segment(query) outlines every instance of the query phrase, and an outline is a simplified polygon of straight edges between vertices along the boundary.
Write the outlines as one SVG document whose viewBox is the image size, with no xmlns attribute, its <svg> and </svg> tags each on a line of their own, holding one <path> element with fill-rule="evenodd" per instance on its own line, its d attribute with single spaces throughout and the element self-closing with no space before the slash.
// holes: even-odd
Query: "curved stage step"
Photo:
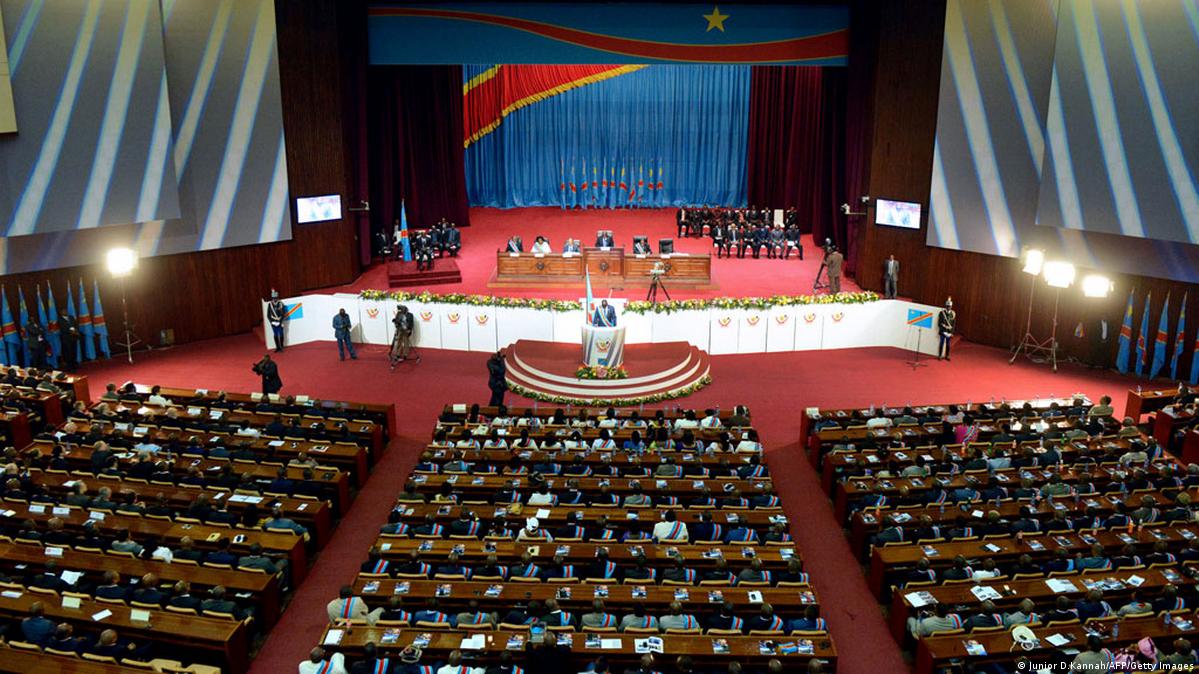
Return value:
<svg viewBox="0 0 1199 674">
<path fill-rule="evenodd" d="M 581 345 L 520 339 L 508 348 L 507 381 L 514 392 L 533 398 L 555 402 L 579 404 L 635 404 L 670 399 L 688 395 L 709 382 L 710 362 L 708 354 L 686 342 L 625 345 L 624 365 L 630 377 L 616 380 L 581 380 L 574 377 L 581 362 Z"/>
</svg>

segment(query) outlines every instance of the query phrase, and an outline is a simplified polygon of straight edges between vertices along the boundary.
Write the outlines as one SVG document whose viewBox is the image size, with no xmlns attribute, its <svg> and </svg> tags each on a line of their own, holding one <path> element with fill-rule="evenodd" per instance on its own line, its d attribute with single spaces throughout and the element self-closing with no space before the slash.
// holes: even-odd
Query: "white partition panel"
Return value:
<svg viewBox="0 0 1199 674">
<path fill-rule="evenodd" d="M 496 314 L 496 308 L 491 306 L 468 306 L 467 317 L 469 336 L 469 350 L 476 351 L 492 352 L 497 349 Z"/>
<path fill-rule="evenodd" d="M 737 353 L 761 353 L 767 350 L 768 331 L 770 318 L 767 311 L 752 309 L 748 309 L 743 312 L 740 322 Z"/>
<path fill-rule="evenodd" d="M 361 341 L 371 344 L 389 345 L 391 343 L 392 331 L 391 317 L 394 313 L 395 302 L 391 300 L 378 300 L 358 299 L 358 317 L 361 327 Z"/>
<path fill-rule="evenodd" d="M 818 350 L 823 348 L 823 324 L 826 305 L 799 305 L 794 307 L 795 317 L 794 350 Z"/>
<path fill-rule="evenodd" d="M 653 341 L 653 320 L 651 314 L 644 314 L 626 313 L 622 315 L 623 325 L 626 327 L 625 344 L 644 343 L 649 343 Z"/>
<path fill-rule="evenodd" d="M 495 307 L 497 344 L 501 348 L 508 346 L 518 340 L 523 339 L 542 341 L 554 341 L 554 317 L 552 311 L 527 308 Z"/>
<path fill-rule="evenodd" d="M 563 343 L 582 344 L 580 327 L 585 324 L 585 313 L 581 310 L 547 312 L 552 314 L 553 341 Z"/>
<path fill-rule="evenodd" d="M 798 318 L 798 311 L 803 307 L 789 306 L 774 306 L 767 313 L 767 335 L 765 351 L 770 352 L 783 352 L 795 350 L 795 341 L 796 325 Z"/>
<path fill-rule="evenodd" d="M 710 335 L 710 343 L 708 351 L 714 355 L 738 353 L 739 333 L 745 312 L 741 310 L 713 308 L 709 312 L 710 321 L 709 325 Z"/>
<path fill-rule="evenodd" d="M 426 348 L 443 348 L 441 335 L 443 315 L 446 305 L 436 304 L 428 304 L 406 301 L 405 305 L 414 316 L 414 323 L 415 327 L 413 341 L 416 346 Z"/>
<path fill-rule="evenodd" d="M 447 305 L 441 305 L 441 334 L 442 348 L 453 350 L 470 350 L 470 342 L 468 325 L 469 321 L 468 308 L 464 305 Z"/>
<path fill-rule="evenodd" d="M 338 305 L 336 297 L 325 295 L 308 295 L 299 297 L 287 298 L 282 300 L 288 312 L 289 317 L 285 324 L 285 345 L 299 344 L 314 341 L 333 341 L 332 319 Z M 265 322 L 265 304 L 263 311 L 266 343 L 269 348 L 274 348 L 272 332 Z M 352 316 L 352 320 L 357 321 L 356 306 L 352 305 L 346 309 Z"/>
<path fill-rule="evenodd" d="M 659 313 L 645 314 L 650 320 L 652 328 L 652 342 L 657 343 L 681 341 L 685 341 L 703 350 L 709 350 L 710 345 L 709 322 L 709 310 L 690 310 L 671 313 Z"/>
</svg>

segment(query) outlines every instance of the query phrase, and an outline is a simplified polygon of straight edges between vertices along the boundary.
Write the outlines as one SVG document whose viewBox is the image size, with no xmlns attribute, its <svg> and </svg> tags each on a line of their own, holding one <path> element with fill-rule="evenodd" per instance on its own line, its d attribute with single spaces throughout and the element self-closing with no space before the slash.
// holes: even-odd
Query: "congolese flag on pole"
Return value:
<svg viewBox="0 0 1199 674">
<path fill-rule="evenodd" d="M 1184 292 L 1184 296 L 1181 302 L 1180 307 L 1179 319 L 1176 329 L 1175 344 L 1171 359 L 1171 379 L 1177 380 L 1178 377 L 1177 372 L 1179 360 L 1184 344 L 1185 318 L 1185 313 L 1187 301 L 1187 293 Z"/>
<path fill-rule="evenodd" d="M 1147 360 L 1148 352 L 1146 346 L 1146 338 L 1149 328 L 1149 314 L 1151 306 L 1151 301 L 1152 293 L 1150 292 L 1146 298 L 1144 310 L 1139 333 L 1137 337 L 1136 348 L 1136 360 L 1134 368 L 1135 374 L 1139 376 L 1143 374 Z"/>
<path fill-rule="evenodd" d="M 61 338 L 59 326 L 58 322 L 59 316 L 51 284 L 47 281 L 47 308 L 48 318 L 47 333 L 52 353 L 51 356 L 51 363 L 54 367 L 58 367 L 59 358 L 62 353 Z"/>
<path fill-rule="evenodd" d="M 1130 354 L 1132 342 L 1132 322 L 1134 298 L 1134 291 L 1130 291 L 1123 321 L 1121 326 L 1118 340 L 1119 346 L 1116 365 L 1119 372 L 1126 374 L 1128 371 Z"/>
<path fill-rule="evenodd" d="M 1158 329 L 1156 333 L 1151 367 L 1149 373 L 1150 378 L 1155 378 L 1164 366 L 1166 361 L 1166 352 L 1169 337 L 1168 330 L 1169 294 L 1168 291 L 1160 316 Z"/>
<path fill-rule="evenodd" d="M 0 299 L 2 299 L 2 312 L 0 312 L 0 333 L 2 333 L 3 349 L 3 365 L 16 365 L 18 361 L 18 355 L 20 348 L 20 340 L 17 329 L 7 298 L 6 290 L 0 285 Z"/>
<path fill-rule="evenodd" d="M 402 199 L 401 206 L 400 239 L 404 261 L 412 261 L 412 256 L 410 243 L 409 239 L 405 205 Z"/>
</svg>

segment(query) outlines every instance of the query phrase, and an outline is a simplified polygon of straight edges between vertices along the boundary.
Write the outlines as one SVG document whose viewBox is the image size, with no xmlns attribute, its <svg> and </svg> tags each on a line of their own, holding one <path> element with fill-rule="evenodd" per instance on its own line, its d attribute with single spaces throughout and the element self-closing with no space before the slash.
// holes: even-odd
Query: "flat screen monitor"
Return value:
<svg viewBox="0 0 1199 674">
<path fill-rule="evenodd" d="M 895 201 L 880 198 L 876 200 L 875 208 L 876 216 L 876 224 L 913 229 L 919 229 L 921 222 L 921 204 L 909 202 Z"/>
<path fill-rule="evenodd" d="M 297 222 L 301 224 L 342 219 L 342 211 L 340 194 L 327 195 L 297 198 L 296 203 Z"/>
</svg>

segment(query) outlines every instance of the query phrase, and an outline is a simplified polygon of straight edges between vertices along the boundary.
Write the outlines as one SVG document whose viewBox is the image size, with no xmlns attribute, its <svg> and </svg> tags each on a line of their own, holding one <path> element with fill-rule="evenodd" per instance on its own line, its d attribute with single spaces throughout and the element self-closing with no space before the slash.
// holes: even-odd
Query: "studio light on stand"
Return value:
<svg viewBox="0 0 1199 674">
<path fill-rule="evenodd" d="M 1114 285 L 1111 279 L 1103 275 L 1097 274 L 1090 274 L 1083 278 L 1081 287 L 1084 297 L 1093 298 L 1107 298 L 1114 288 Z"/>
<path fill-rule="evenodd" d="M 133 346 L 144 344 L 133 330 L 129 320 L 125 279 L 132 274 L 138 263 L 138 256 L 135 250 L 127 248 L 115 248 L 108 251 L 106 257 L 106 267 L 111 276 L 118 280 L 121 296 L 123 341 L 117 341 L 116 346 L 125 348 L 129 364 L 133 364 Z"/>
<path fill-rule="evenodd" d="M 1061 289 L 1070 287 L 1074 283 L 1076 272 L 1074 265 L 1064 261 L 1045 261 L 1044 252 L 1038 249 L 1030 249 L 1025 251 L 1022 271 L 1032 276 L 1025 334 L 1015 349 L 1009 363 L 1014 363 L 1021 352 L 1034 359 L 1039 355 L 1051 363 L 1053 370 L 1057 371 L 1057 356 L 1058 344 L 1056 336 Z M 1055 289 L 1054 309 L 1050 336 L 1044 340 L 1038 340 L 1031 332 L 1031 322 L 1037 274 L 1043 276 L 1047 285 Z"/>
</svg>

